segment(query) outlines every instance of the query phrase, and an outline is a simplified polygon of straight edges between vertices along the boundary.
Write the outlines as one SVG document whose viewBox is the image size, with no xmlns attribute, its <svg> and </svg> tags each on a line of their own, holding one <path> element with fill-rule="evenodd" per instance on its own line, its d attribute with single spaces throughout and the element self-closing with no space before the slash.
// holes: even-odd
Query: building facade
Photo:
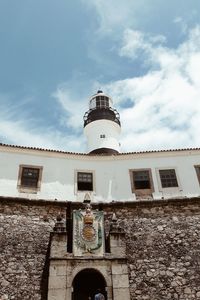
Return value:
<svg viewBox="0 0 200 300">
<path fill-rule="evenodd" d="M 200 299 L 199 277 L 200 245 L 200 208 L 199 204 L 200 192 L 200 149 L 187 149 L 121 153 L 119 141 L 121 126 L 119 113 L 114 109 L 112 99 L 99 90 L 89 101 L 89 108 L 84 117 L 84 130 L 88 143 L 88 153 L 74 153 L 0 144 L 0 210 L 1 214 L 0 241 L 1 250 L 0 259 L 0 300 L 20 299 L 66 300 L 93 299 L 96 291 L 99 287 L 107 300 L 135 299 L 139 300 L 184 299 Z"/>
<path fill-rule="evenodd" d="M 89 195 L 92 201 L 97 202 L 126 201 L 135 201 L 143 199 L 152 199 L 156 200 L 173 198 L 196 197 L 200 196 L 200 149 L 193 149 L 132 153 L 124 153 L 108 155 L 106 154 L 80 154 L 29 148 L 5 145 L 0 145 L 0 157 L 1 161 L 0 176 L 0 187 L 2 196 L 36 199 L 67 201 L 78 201 L 83 202 L 86 193 Z"/>
</svg>

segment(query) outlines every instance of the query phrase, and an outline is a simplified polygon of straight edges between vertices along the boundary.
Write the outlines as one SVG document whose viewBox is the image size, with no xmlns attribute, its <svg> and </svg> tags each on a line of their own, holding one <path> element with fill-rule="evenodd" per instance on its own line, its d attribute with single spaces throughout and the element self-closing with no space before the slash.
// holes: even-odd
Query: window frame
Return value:
<svg viewBox="0 0 200 300">
<path fill-rule="evenodd" d="M 26 165 L 22 164 L 20 166 L 19 164 L 18 179 L 17 184 L 17 188 L 20 193 L 37 193 L 41 188 L 42 174 L 43 170 L 43 166 L 30 165 Z M 22 184 L 22 180 L 23 168 L 38 169 L 39 171 L 37 185 L 37 187 L 30 186 L 23 186 Z"/>
<path fill-rule="evenodd" d="M 75 186 L 74 184 L 75 188 L 75 194 L 82 193 L 87 193 L 91 194 L 91 193 L 95 194 L 96 189 L 95 172 L 94 170 L 84 170 L 86 169 L 82 170 L 79 169 L 75 170 L 74 178 Z M 88 173 L 92 174 L 92 183 L 93 189 L 91 190 L 79 190 L 78 187 L 78 173 Z"/>
<path fill-rule="evenodd" d="M 131 184 L 131 190 L 135 195 L 139 197 L 144 196 L 152 196 L 152 194 L 154 191 L 154 185 L 153 181 L 152 172 L 151 168 L 140 168 L 138 169 L 129 169 L 129 172 Z M 142 171 L 148 171 L 149 176 L 150 188 L 144 189 L 139 189 L 135 188 L 134 179 L 133 173 L 135 172 L 139 172 Z"/>
<path fill-rule="evenodd" d="M 182 190 L 179 178 L 178 172 L 176 167 L 172 166 L 173 167 L 166 167 L 156 168 L 156 172 L 158 181 L 158 184 L 159 192 L 163 192 L 163 191 L 167 192 L 168 191 L 169 193 L 178 191 L 182 191 Z M 160 176 L 159 170 L 171 170 L 172 168 L 175 172 L 176 178 L 178 185 L 179 186 L 173 187 L 162 187 L 162 184 Z"/>
<path fill-rule="evenodd" d="M 99 109 L 103 108 L 108 109 L 109 107 L 109 97 L 103 95 L 100 95 L 96 96 L 96 108 L 101 108 Z"/>
</svg>

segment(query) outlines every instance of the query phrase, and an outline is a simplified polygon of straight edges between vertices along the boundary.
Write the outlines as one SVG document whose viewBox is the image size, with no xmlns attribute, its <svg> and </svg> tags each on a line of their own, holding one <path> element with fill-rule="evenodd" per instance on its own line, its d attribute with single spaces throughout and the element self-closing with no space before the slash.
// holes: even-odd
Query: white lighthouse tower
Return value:
<svg viewBox="0 0 200 300">
<path fill-rule="evenodd" d="M 99 90 L 96 94 L 91 97 L 89 103 L 89 110 L 85 113 L 84 118 L 84 134 L 86 135 L 88 143 L 88 152 L 91 153 L 104 154 L 102 153 L 112 154 L 116 154 L 120 152 L 119 136 L 121 131 L 120 118 L 119 114 L 116 110 L 112 108 L 113 102 L 110 97 Z"/>
</svg>

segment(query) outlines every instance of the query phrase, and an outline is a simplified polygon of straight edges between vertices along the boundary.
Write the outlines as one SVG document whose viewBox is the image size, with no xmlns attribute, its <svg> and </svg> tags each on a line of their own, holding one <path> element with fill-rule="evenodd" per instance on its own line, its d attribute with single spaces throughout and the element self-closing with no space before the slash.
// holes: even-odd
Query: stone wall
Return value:
<svg viewBox="0 0 200 300">
<path fill-rule="evenodd" d="M 116 203 L 101 205 L 105 213 L 105 219 L 110 221 L 113 210 L 116 214 L 120 224 L 124 227 L 126 234 L 131 300 L 158 300 L 177 299 L 181 300 L 200 299 L 200 199 L 182 200 L 133 203 Z M 0 300 L 7 300 L 46 300 L 46 295 L 48 271 L 49 240 L 50 232 L 54 225 L 56 217 L 59 213 L 65 214 L 66 204 L 38 201 L 25 201 L 17 199 L 0 199 Z"/>
<path fill-rule="evenodd" d="M 0 300 L 12 300 L 35 300 L 46 299 L 48 268 L 48 252 L 50 231 L 51 231 L 54 225 L 56 217 L 59 213 L 66 213 L 62 206 L 49 204 L 44 202 L 37 202 L 1 199 L 0 202 Z"/>
<path fill-rule="evenodd" d="M 131 207 L 124 206 L 114 208 L 121 224 L 126 229 L 127 252 L 128 256 L 131 299 L 138 300 L 155 300 L 178 299 L 183 300 L 196 299 L 200 299 L 200 201 L 191 201 L 180 200 L 182 201 L 157 202 L 136 204 Z"/>
</svg>

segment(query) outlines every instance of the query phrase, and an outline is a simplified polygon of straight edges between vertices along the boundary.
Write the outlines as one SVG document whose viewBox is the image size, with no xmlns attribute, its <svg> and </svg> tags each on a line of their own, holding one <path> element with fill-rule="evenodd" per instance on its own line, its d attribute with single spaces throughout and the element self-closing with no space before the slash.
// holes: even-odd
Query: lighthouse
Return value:
<svg viewBox="0 0 200 300">
<path fill-rule="evenodd" d="M 113 102 L 111 98 L 100 90 L 96 94 L 91 97 L 89 101 L 89 110 L 85 113 L 84 118 L 84 133 L 87 139 L 88 147 L 88 153 L 93 154 L 116 154 L 120 152 L 119 136 L 121 131 L 120 116 L 116 109 L 113 108 Z"/>
</svg>

